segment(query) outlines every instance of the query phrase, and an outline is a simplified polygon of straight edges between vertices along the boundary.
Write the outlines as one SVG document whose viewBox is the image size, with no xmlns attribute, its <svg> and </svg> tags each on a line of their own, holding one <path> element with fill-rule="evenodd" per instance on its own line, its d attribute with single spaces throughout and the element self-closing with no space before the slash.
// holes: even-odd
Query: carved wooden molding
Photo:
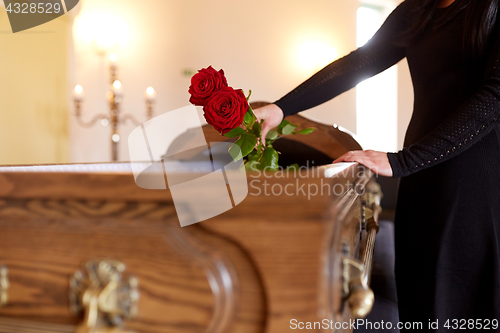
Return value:
<svg viewBox="0 0 500 333">
<path fill-rule="evenodd" d="M 134 219 L 176 219 L 175 209 L 172 203 L 166 202 L 137 202 L 97 200 L 63 200 L 41 199 L 21 200 L 23 199 L 0 199 L 0 216 L 6 217 L 39 218 L 54 218 L 58 219 L 79 218 L 91 219 L 98 218 L 116 218 L 133 220 Z"/>
<path fill-rule="evenodd" d="M 0 317 L 0 332 L 32 333 L 75 333 L 76 327 L 77 326 L 41 323 L 35 322 L 31 322 L 23 320 L 13 319 L 4 317 Z"/>
<path fill-rule="evenodd" d="M 195 265 L 203 268 L 214 297 L 214 308 L 210 323 L 204 333 L 225 333 L 240 332 L 259 333 L 264 331 L 266 318 L 264 288 L 253 263 L 249 257 L 244 253 L 239 245 L 221 235 L 205 229 L 198 224 L 187 228 L 181 228 L 173 226 L 169 227 L 166 236 L 167 242 L 180 254 Z M 252 317 L 252 322 L 245 322 L 248 317 Z"/>
</svg>

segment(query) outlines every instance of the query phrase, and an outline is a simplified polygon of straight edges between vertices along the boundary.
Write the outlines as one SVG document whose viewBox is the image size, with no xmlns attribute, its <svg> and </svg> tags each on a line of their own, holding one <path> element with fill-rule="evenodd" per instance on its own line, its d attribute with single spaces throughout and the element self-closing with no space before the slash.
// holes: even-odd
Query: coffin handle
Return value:
<svg viewBox="0 0 500 333">
<path fill-rule="evenodd" d="M 0 307 L 5 306 L 8 302 L 8 292 L 9 288 L 8 271 L 6 266 L 4 265 L 0 265 Z"/>
<path fill-rule="evenodd" d="M 366 277 L 364 273 L 364 265 L 357 260 L 347 257 L 343 257 L 343 286 L 345 298 L 350 309 L 351 314 L 356 319 L 364 319 L 370 312 L 374 303 L 374 293 L 368 286 Z"/>
</svg>

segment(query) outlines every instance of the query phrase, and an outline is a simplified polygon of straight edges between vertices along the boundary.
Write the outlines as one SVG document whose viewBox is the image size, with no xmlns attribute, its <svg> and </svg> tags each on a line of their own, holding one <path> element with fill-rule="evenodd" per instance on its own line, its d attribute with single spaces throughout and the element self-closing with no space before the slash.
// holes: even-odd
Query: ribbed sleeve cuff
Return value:
<svg viewBox="0 0 500 333">
<path fill-rule="evenodd" d="M 393 177 L 396 178 L 403 177 L 409 175 L 410 173 L 405 171 L 405 169 L 402 156 L 401 157 L 402 153 L 401 151 L 397 153 L 387 153 L 389 161 L 390 164 L 393 172 Z"/>
<path fill-rule="evenodd" d="M 298 109 L 296 112 L 295 108 L 292 107 L 294 106 L 289 104 L 291 103 L 287 103 L 281 100 L 281 99 L 279 100 L 274 102 L 273 104 L 277 105 L 283 112 L 284 116 L 284 118 L 291 115 L 295 114 L 299 112 Z"/>
</svg>

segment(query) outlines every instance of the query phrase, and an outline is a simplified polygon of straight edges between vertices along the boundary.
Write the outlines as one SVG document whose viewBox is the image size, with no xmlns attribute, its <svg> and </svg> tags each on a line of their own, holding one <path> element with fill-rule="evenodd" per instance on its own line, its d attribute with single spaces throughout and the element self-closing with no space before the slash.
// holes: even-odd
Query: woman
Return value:
<svg viewBox="0 0 500 333">
<path fill-rule="evenodd" d="M 414 89 L 414 112 L 406 134 L 404 149 L 396 153 L 365 151 L 349 152 L 334 162 L 357 161 L 382 176 L 402 177 L 396 215 L 396 278 L 401 321 L 419 321 L 426 330 L 429 321 L 439 320 L 439 329 L 447 331 L 460 328 L 459 324 L 471 319 L 464 328 L 479 329 L 487 320 L 500 319 L 500 26 L 497 15 L 500 0 L 406 0 L 394 10 L 380 29 L 366 45 L 329 65 L 275 103 L 256 110 L 257 117 L 264 119 L 264 132 L 280 123 L 282 118 L 320 104 L 355 86 L 359 82 L 384 70 L 406 57 L 410 67 Z"/>
</svg>

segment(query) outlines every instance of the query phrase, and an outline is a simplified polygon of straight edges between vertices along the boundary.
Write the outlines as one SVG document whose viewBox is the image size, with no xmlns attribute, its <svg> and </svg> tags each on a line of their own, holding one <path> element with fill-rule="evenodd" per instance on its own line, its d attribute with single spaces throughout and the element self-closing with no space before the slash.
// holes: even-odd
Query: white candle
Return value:
<svg viewBox="0 0 500 333">
<path fill-rule="evenodd" d="M 110 63 L 110 64 L 112 68 L 116 68 L 116 65 L 117 57 L 116 53 L 112 53 L 109 55 Z"/>
<path fill-rule="evenodd" d="M 74 90 L 73 92 L 73 96 L 76 101 L 81 101 L 83 99 L 84 95 L 84 91 L 82 86 L 81 85 L 77 85 Z"/>
<path fill-rule="evenodd" d="M 115 80 L 112 85 L 112 89 L 113 93 L 117 96 L 121 96 L 122 92 L 122 85 L 120 81 L 119 80 Z"/>
<path fill-rule="evenodd" d="M 153 102 L 155 101 L 156 93 L 155 89 L 152 87 L 148 87 L 146 90 L 145 97 L 146 95 L 146 100 L 149 102 Z"/>
</svg>

